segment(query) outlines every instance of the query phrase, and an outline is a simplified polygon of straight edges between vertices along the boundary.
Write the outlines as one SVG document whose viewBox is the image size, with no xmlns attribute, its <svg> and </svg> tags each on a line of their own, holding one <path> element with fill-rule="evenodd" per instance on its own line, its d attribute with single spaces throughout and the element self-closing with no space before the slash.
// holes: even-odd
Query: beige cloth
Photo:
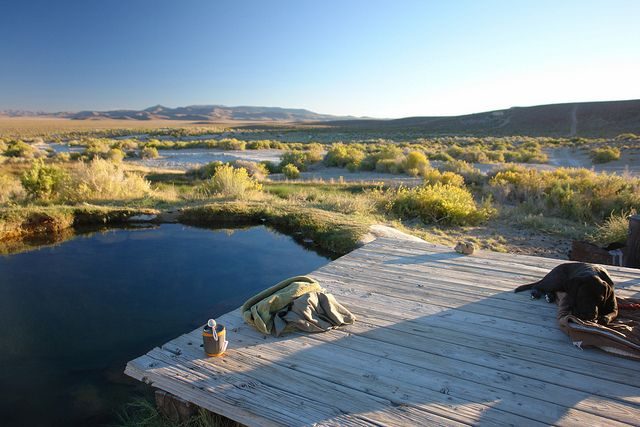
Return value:
<svg viewBox="0 0 640 427">
<path fill-rule="evenodd" d="M 321 332 L 346 324 L 352 324 L 356 318 L 330 294 L 326 293 L 315 280 L 307 276 L 297 276 L 285 280 L 263 291 L 246 301 L 241 308 L 241 311 L 244 321 L 252 326 L 262 333 L 267 334 L 273 333 L 277 336 L 295 329 L 310 332 Z"/>
<path fill-rule="evenodd" d="M 617 318 L 608 325 L 604 326 L 596 323 L 582 320 L 571 314 L 571 307 L 568 302 L 567 293 L 557 292 L 558 309 L 557 318 L 560 329 L 568 335 L 577 347 L 597 347 L 605 351 L 630 358 L 640 359 L 640 309 L 624 308 L 630 304 L 639 304 L 640 300 L 623 298 L 617 298 L 619 313 Z"/>
<path fill-rule="evenodd" d="M 307 332 L 324 332 L 339 326 L 349 324 L 353 324 L 355 320 L 355 316 L 351 313 L 346 308 L 336 301 L 333 295 L 322 292 L 311 292 L 294 299 L 290 306 L 278 312 L 274 319 L 275 334 L 278 336 L 286 332 L 296 329 Z"/>
</svg>

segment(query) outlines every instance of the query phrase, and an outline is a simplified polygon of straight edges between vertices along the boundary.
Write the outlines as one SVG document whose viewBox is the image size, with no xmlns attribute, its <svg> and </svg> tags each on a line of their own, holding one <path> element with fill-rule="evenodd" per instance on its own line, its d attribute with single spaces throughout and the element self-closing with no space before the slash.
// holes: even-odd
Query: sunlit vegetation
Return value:
<svg viewBox="0 0 640 427">
<path fill-rule="evenodd" d="M 53 224 L 68 228 L 68 216 L 53 214 L 85 206 L 138 209 L 195 209 L 206 204 L 208 214 L 224 212 L 224 217 L 248 218 L 252 221 L 271 218 L 284 228 L 286 224 L 306 227 L 307 233 L 319 239 L 319 246 L 346 249 L 329 230 L 335 226 L 348 231 L 350 246 L 371 222 L 391 223 L 407 231 L 442 241 L 474 229 L 490 229 L 499 236 L 516 229 L 566 238 L 588 238 L 603 244 L 622 237 L 628 212 L 640 207 L 640 186 L 638 178 L 598 173 L 584 169 L 561 169 L 542 171 L 515 164 L 547 162 L 547 152 L 557 147 L 576 147 L 595 161 L 605 157 L 623 156 L 626 149 L 637 147 L 640 140 L 629 133 L 608 141 L 580 138 L 478 137 L 427 137 L 401 133 L 378 135 L 302 129 L 235 129 L 191 128 L 179 129 L 74 131 L 36 135 L 0 137 L 0 212 L 11 208 L 12 218 L 20 218 L 19 211 L 32 212 L 47 208 Z M 192 149 L 226 150 L 280 150 L 280 162 L 258 162 L 246 160 L 211 162 L 185 172 L 161 171 L 149 166 L 157 156 L 163 157 L 163 149 Z M 386 176 L 412 183 L 401 187 L 384 183 L 305 182 L 305 170 L 314 173 L 329 168 L 343 168 L 346 176 Z M 7 236 L 17 226 L 18 235 L 26 233 L 30 222 L 0 220 Z M 505 239 L 491 236 L 482 246 L 503 251 Z M 53 152 L 50 141 L 71 146 L 71 152 Z M 487 174 L 480 170 L 495 169 Z"/>
<path fill-rule="evenodd" d="M 594 164 L 598 164 L 607 163 L 612 161 L 619 160 L 621 156 L 621 150 L 616 147 L 601 147 L 593 149 L 590 153 L 592 160 Z"/>
</svg>

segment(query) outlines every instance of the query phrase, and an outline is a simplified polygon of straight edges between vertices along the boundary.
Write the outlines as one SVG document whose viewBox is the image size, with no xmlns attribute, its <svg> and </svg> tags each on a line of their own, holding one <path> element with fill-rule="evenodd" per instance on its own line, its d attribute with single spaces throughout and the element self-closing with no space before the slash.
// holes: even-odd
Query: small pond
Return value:
<svg viewBox="0 0 640 427">
<path fill-rule="evenodd" d="M 308 273 L 327 263 L 328 259 L 297 244 L 293 239 L 262 226 L 243 229 L 212 230 L 176 224 L 165 224 L 151 229 L 116 229 L 78 236 L 64 243 L 23 253 L 0 257 L 0 401 L 0 425 L 37 426 L 103 425 L 116 422 L 115 414 L 131 399 L 148 391 L 147 387 L 124 376 L 123 371 L 126 362 L 165 342 L 237 307 L 255 293 L 289 276 Z"/>
</svg>

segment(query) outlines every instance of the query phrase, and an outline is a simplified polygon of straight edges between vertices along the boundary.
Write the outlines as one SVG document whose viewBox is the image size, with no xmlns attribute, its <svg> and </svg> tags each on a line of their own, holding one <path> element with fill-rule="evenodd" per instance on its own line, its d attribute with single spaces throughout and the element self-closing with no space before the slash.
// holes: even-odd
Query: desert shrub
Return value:
<svg viewBox="0 0 640 427">
<path fill-rule="evenodd" d="M 201 189 L 204 195 L 218 194 L 226 197 L 230 197 L 238 199 L 246 199 L 251 192 L 262 190 L 262 186 L 254 179 L 250 177 L 246 169 L 242 168 L 236 168 L 227 164 L 216 168 L 215 172 L 212 178 L 205 183 Z"/>
<path fill-rule="evenodd" d="M 259 164 L 263 165 L 270 174 L 275 173 L 280 173 L 282 168 L 280 163 L 277 163 L 269 161 L 263 161 Z"/>
<path fill-rule="evenodd" d="M 85 148 L 82 154 L 82 157 L 87 160 L 91 160 L 95 158 L 106 158 L 109 151 L 110 150 L 109 145 L 104 142 L 100 141 L 90 141 Z"/>
<path fill-rule="evenodd" d="M 488 158 L 484 151 L 482 151 L 476 148 L 471 148 L 463 151 L 457 158 L 461 160 L 465 161 L 469 163 L 487 163 L 489 159 Z"/>
<path fill-rule="evenodd" d="M 467 184 L 473 184 L 477 185 L 482 184 L 486 181 L 486 177 L 479 169 L 468 163 L 464 161 L 460 160 L 454 160 L 452 161 L 443 163 L 439 168 L 441 171 L 448 172 L 452 172 L 462 176 Z"/>
<path fill-rule="evenodd" d="M 146 197 L 152 193 L 150 183 L 138 174 L 126 172 L 122 165 L 103 159 L 96 158 L 91 161 L 81 163 L 71 176 L 71 183 L 65 188 L 64 198 L 69 201 L 133 199 Z"/>
<path fill-rule="evenodd" d="M 628 237 L 629 223 L 629 216 L 638 213 L 635 209 L 628 211 L 623 211 L 619 213 L 612 213 L 603 223 L 598 226 L 593 234 L 589 236 L 589 240 L 602 246 L 605 246 L 612 243 L 625 243 Z"/>
<path fill-rule="evenodd" d="M 285 164 L 287 165 L 283 166 L 282 171 L 286 178 L 291 179 L 295 179 L 299 178 L 300 174 L 299 170 L 295 165 L 291 164 Z"/>
<path fill-rule="evenodd" d="M 247 171 L 250 176 L 260 181 L 264 180 L 270 173 L 268 169 L 264 163 L 259 163 L 247 160 L 236 160 L 233 164 L 234 167 L 239 168 L 243 168 Z"/>
<path fill-rule="evenodd" d="M 424 179 L 425 185 L 433 185 L 438 183 L 447 185 L 451 185 L 459 187 L 464 187 L 464 178 L 460 175 L 453 172 L 445 171 L 447 172 L 440 172 L 438 169 L 429 168 L 422 171 Z"/>
<path fill-rule="evenodd" d="M 159 153 L 157 148 L 156 147 L 147 145 L 142 149 L 140 154 L 141 158 L 146 159 L 152 159 L 157 158 L 159 157 Z"/>
<path fill-rule="evenodd" d="M 271 141 L 267 140 L 255 140 L 253 141 L 247 142 L 245 148 L 248 149 L 253 150 L 270 149 L 271 147 Z"/>
<path fill-rule="evenodd" d="M 438 223 L 450 225 L 468 225 L 477 224 L 484 221 L 490 217 L 492 211 L 489 207 L 478 208 L 471 193 L 467 189 L 453 185 L 437 183 L 433 185 L 426 185 L 409 189 L 405 188 L 399 188 L 390 203 L 390 210 L 401 218 L 406 219 L 418 218 L 427 223 Z"/>
<path fill-rule="evenodd" d="M 4 152 L 4 155 L 8 157 L 13 157 L 31 159 L 36 157 L 40 154 L 39 151 L 32 146 L 20 140 L 10 142 Z"/>
<path fill-rule="evenodd" d="M 492 162 L 502 163 L 506 161 L 505 160 L 504 153 L 501 151 L 486 151 L 485 153 L 488 160 Z"/>
<path fill-rule="evenodd" d="M 53 156 L 53 160 L 57 162 L 67 162 L 71 160 L 72 158 L 71 153 L 65 152 L 58 152 Z M 76 154 L 78 153 L 74 153 L 72 154 Z"/>
<path fill-rule="evenodd" d="M 4 174 L 0 174 L 0 204 L 4 204 L 15 201 L 19 201 L 25 197 L 25 191 L 20 181 L 16 178 L 10 175 Z"/>
<path fill-rule="evenodd" d="M 192 176 L 201 179 L 207 179 L 211 178 L 214 174 L 216 169 L 224 164 L 223 162 L 219 161 L 213 161 L 201 166 L 189 170 L 185 173 L 189 176 Z"/>
<path fill-rule="evenodd" d="M 402 166 L 402 159 L 381 159 L 376 162 L 375 171 L 385 173 L 397 174 L 401 173 L 403 169 Z"/>
<path fill-rule="evenodd" d="M 28 196 L 35 199 L 48 200 L 57 196 L 61 191 L 65 184 L 67 176 L 63 170 L 56 166 L 45 164 L 42 158 L 34 161 L 30 169 L 24 172 L 21 178 L 22 185 Z"/>
<path fill-rule="evenodd" d="M 602 147 L 591 150 L 590 155 L 593 163 L 598 164 L 606 163 L 612 161 L 619 160 L 621 156 L 621 152 L 619 148 L 615 147 Z"/>
<path fill-rule="evenodd" d="M 324 160 L 324 149 L 322 145 L 318 143 L 309 143 L 304 146 L 304 149 L 307 153 L 306 159 L 308 163 L 318 163 Z"/>
<path fill-rule="evenodd" d="M 449 162 L 454 160 L 454 158 L 445 152 L 439 151 L 440 152 L 432 153 L 429 155 L 429 159 L 432 160 L 438 161 Z"/>
<path fill-rule="evenodd" d="M 344 167 L 348 167 L 352 170 L 357 170 L 360 164 L 365 157 L 365 153 L 358 147 L 341 143 L 336 143 L 331 145 L 324 157 L 324 162 L 326 166 Z"/>
<path fill-rule="evenodd" d="M 234 138 L 228 139 L 230 138 L 227 138 L 220 140 L 218 144 L 219 148 L 225 149 L 228 150 L 245 150 L 246 146 L 246 142 L 245 141 L 241 141 Z"/>
<path fill-rule="evenodd" d="M 633 133 L 622 133 L 624 134 L 620 134 L 615 137 L 616 140 L 636 140 L 640 139 L 640 135 L 637 135 Z"/>
<path fill-rule="evenodd" d="M 494 196 L 500 200 L 518 203 L 524 203 L 537 212 L 580 221 L 598 222 L 609 216 L 613 212 L 618 212 L 640 208 L 640 179 L 596 172 L 585 169 L 561 168 L 551 171 L 539 171 L 522 167 L 510 167 L 495 172 L 489 182 L 489 187 Z"/>
<path fill-rule="evenodd" d="M 292 164 L 301 171 L 307 170 L 310 165 L 320 162 L 322 159 L 322 154 L 318 155 L 317 151 L 297 150 L 292 150 L 284 153 L 281 157 L 280 167 L 284 167 L 288 164 Z"/>
<path fill-rule="evenodd" d="M 408 172 L 414 170 L 418 172 L 423 170 L 429 166 L 429 161 L 424 153 L 417 151 L 412 151 L 407 154 L 404 163 L 404 170 L 411 175 L 415 176 L 415 174 Z"/>
<path fill-rule="evenodd" d="M 118 148 L 111 148 L 106 154 L 105 158 L 111 161 L 116 162 L 121 162 L 125 157 L 125 152 Z"/>
<path fill-rule="evenodd" d="M 522 147 L 515 150 L 510 150 L 503 153 L 504 158 L 506 162 L 521 163 L 546 163 L 548 160 L 548 156 L 538 148 L 522 148 Z"/>
</svg>

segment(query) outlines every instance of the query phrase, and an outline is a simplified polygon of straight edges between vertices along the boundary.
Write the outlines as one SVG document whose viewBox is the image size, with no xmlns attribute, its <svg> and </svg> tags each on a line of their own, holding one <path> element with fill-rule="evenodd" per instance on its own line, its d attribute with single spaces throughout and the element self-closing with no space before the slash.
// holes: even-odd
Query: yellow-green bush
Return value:
<svg viewBox="0 0 640 427">
<path fill-rule="evenodd" d="M 619 160 L 621 156 L 621 152 L 619 148 L 615 147 L 601 147 L 593 149 L 590 153 L 593 163 L 598 164 L 607 163 L 612 161 Z"/>
<path fill-rule="evenodd" d="M 410 171 L 414 170 L 419 172 L 429 167 L 429 161 L 424 153 L 419 151 L 412 151 L 407 154 L 404 163 L 404 170 L 411 175 L 416 176 L 412 173 Z"/>
<path fill-rule="evenodd" d="M 488 207 L 478 208 L 471 193 L 465 188 L 449 184 L 433 184 L 409 189 L 405 188 L 399 188 L 390 200 L 390 210 L 402 219 L 420 218 L 424 223 L 438 223 L 450 225 L 471 225 L 486 221 L 494 211 Z"/>
<path fill-rule="evenodd" d="M 428 168 L 422 171 L 424 179 L 425 184 L 429 185 L 433 185 L 438 183 L 442 184 L 446 184 L 453 185 L 459 187 L 463 187 L 465 182 L 464 181 L 464 177 L 456 173 L 447 171 L 441 173 L 438 169 Z"/>
<path fill-rule="evenodd" d="M 590 236 L 590 240 L 599 245 L 605 246 L 611 243 L 625 243 L 628 237 L 629 225 L 629 216 L 638 213 L 635 209 L 628 211 L 623 211 L 619 213 L 612 213 L 603 223 L 599 225 L 594 233 Z"/>
<path fill-rule="evenodd" d="M 358 147 L 353 145 L 348 145 L 341 143 L 334 143 L 328 150 L 324 158 L 324 162 L 327 166 L 344 167 L 348 167 L 352 170 L 356 170 L 365 157 L 365 153 Z"/>
<path fill-rule="evenodd" d="M 218 194 L 226 197 L 230 197 L 238 199 L 245 199 L 252 192 L 261 190 L 262 186 L 254 178 L 250 177 L 246 169 L 242 168 L 235 168 L 230 165 L 226 164 L 216 168 L 215 172 L 212 178 L 202 186 L 202 190 L 205 195 Z"/>
<path fill-rule="evenodd" d="M 31 198 L 44 200 L 48 200 L 58 196 L 65 186 L 67 179 L 67 175 L 63 170 L 56 166 L 45 164 L 42 158 L 34 161 L 30 169 L 24 172 L 21 178 L 21 182 L 24 189 Z"/>
<path fill-rule="evenodd" d="M 460 160 L 455 160 L 443 163 L 440 167 L 441 170 L 447 172 L 452 172 L 462 176 L 467 184 L 483 184 L 486 180 L 486 176 L 477 168 L 467 162 Z"/>
<path fill-rule="evenodd" d="M 140 156 L 144 159 L 152 159 L 157 158 L 159 157 L 159 153 L 157 148 L 149 145 L 144 147 L 141 151 Z"/>
<path fill-rule="evenodd" d="M 125 171 L 122 165 L 104 159 L 96 158 L 89 162 L 80 164 L 71 175 L 71 179 L 64 192 L 63 198 L 69 201 L 104 200 L 115 200 L 134 199 L 146 197 L 152 193 L 150 183 L 138 174 Z"/>
<path fill-rule="evenodd" d="M 4 174 L 0 174 L 0 204 L 5 204 L 10 202 L 17 201 L 23 199 L 25 195 L 25 191 L 21 184 L 20 180 L 17 179 L 10 175 Z"/>
<path fill-rule="evenodd" d="M 499 200 L 517 203 L 524 203 L 537 212 L 575 220 L 597 222 L 602 220 L 614 212 L 640 208 L 640 179 L 610 174 L 598 173 L 585 169 L 561 168 L 551 171 L 541 171 L 519 167 L 510 167 L 497 172 L 489 181 L 489 187 L 494 196 Z"/>
<path fill-rule="evenodd" d="M 291 164 L 285 164 L 287 165 L 283 166 L 282 171 L 286 178 L 291 179 L 295 179 L 299 178 L 300 174 L 299 170 L 295 165 Z"/>
</svg>

